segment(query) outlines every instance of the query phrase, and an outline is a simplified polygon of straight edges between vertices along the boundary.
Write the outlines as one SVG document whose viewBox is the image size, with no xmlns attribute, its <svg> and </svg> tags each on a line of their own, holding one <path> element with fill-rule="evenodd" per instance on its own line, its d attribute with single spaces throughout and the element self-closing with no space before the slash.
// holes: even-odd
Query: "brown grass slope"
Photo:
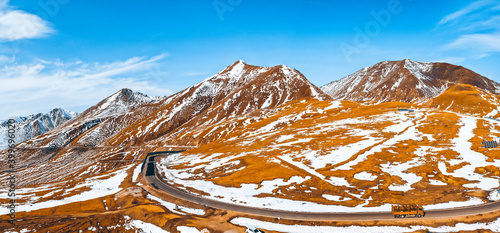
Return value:
<svg viewBox="0 0 500 233">
<path fill-rule="evenodd" d="M 312 177 L 305 182 L 297 185 L 276 187 L 271 194 L 267 193 L 261 195 L 288 199 L 349 206 L 363 205 L 367 206 L 377 206 L 386 203 L 418 203 L 427 205 L 455 201 L 463 201 L 477 197 L 486 200 L 487 192 L 476 188 L 467 188 L 473 181 L 446 174 L 467 165 L 467 160 L 454 165 L 448 161 L 461 159 L 460 155 L 452 149 L 461 127 L 461 115 L 440 110 L 445 109 L 469 115 L 488 113 L 493 105 L 479 110 L 475 106 L 486 103 L 486 97 L 497 97 L 469 85 L 459 85 L 451 88 L 439 97 L 433 99 L 436 109 L 429 109 L 427 105 L 422 106 L 396 102 L 383 103 L 375 105 L 361 105 L 343 100 L 341 107 L 326 110 L 331 102 L 312 99 L 291 102 L 270 116 L 233 131 L 220 139 L 184 153 L 191 163 L 187 164 L 171 164 L 168 169 L 188 169 L 192 174 L 190 179 L 201 179 L 211 181 L 222 186 L 242 187 L 240 185 L 251 183 L 260 185 L 263 181 L 283 178 L 285 181 L 293 176 Z M 359 151 L 347 160 L 327 162 L 323 168 L 315 168 L 314 163 L 330 156 L 336 149 L 349 146 L 367 139 L 367 136 L 357 135 L 357 131 L 369 132 L 370 137 L 377 138 L 378 142 Z M 392 172 L 401 170 L 396 166 L 410 162 L 411 167 L 400 172 L 416 175 L 420 180 L 407 186 L 410 191 L 397 191 L 397 187 L 404 187 L 409 182 Z M 499 151 L 486 151 L 476 148 L 481 139 L 476 134 L 471 140 L 473 148 L 486 156 L 490 162 L 499 157 Z M 386 130 L 391 126 L 401 123 L 397 114 L 410 123 L 406 128 L 397 133 Z M 357 159 L 370 149 L 388 142 L 385 146 L 368 154 L 366 158 L 347 168 L 342 166 Z M 475 172 L 490 178 L 496 178 L 498 174 L 491 167 L 477 168 Z M 344 178 L 351 186 L 335 185 L 328 181 L 329 176 Z M 376 177 L 373 181 L 356 179 L 353 175 L 366 172 Z M 323 193 L 347 198 L 346 201 L 333 201 L 323 198 Z M 399 113 L 397 108 L 417 108 L 419 114 Z M 217 169 L 208 168 L 213 161 L 228 161 Z M 407 133 L 415 136 L 389 143 Z M 495 132 L 500 128 L 495 125 L 488 125 L 493 128 L 488 134 Z M 443 163 L 448 167 L 444 173 L 438 166 Z M 217 153 L 218 155 L 208 162 L 204 159 Z M 282 159 L 283 156 L 290 156 L 292 163 Z M 305 155 L 312 151 L 316 152 L 313 158 Z M 484 125 L 484 121 L 479 119 L 477 125 Z M 388 167 L 394 167 L 395 171 L 389 171 Z M 409 130 L 413 124 L 415 129 Z M 453 96 L 457 97 L 453 103 Z"/>
<path fill-rule="evenodd" d="M 442 110 L 448 110 L 454 112 L 466 114 L 475 114 L 480 116 L 484 116 L 489 113 L 498 108 L 500 101 L 500 97 L 496 95 L 483 90 L 475 86 L 464 84 L 460 84 L 458 85 L 454 85 L 438 96 L 429 100 L 425 105 L 434 108 Z"/>
</svg>

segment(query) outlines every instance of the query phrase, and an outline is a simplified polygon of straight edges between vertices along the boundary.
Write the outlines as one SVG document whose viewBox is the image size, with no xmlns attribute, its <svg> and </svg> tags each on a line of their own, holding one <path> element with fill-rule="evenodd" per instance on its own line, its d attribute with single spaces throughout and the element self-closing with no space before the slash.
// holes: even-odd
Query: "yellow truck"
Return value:
<svg viewBox="0 0 500 233">
<path fill-rule="evenodd" d="M 395 218 L 418 217 L 419 218 L 424 216 L 426 214 L 425 213 L 422 206 L 418 204 L 414 204 L 412 205 L 393 205 L 392 208 L 392 212 Z"/>
</svg>

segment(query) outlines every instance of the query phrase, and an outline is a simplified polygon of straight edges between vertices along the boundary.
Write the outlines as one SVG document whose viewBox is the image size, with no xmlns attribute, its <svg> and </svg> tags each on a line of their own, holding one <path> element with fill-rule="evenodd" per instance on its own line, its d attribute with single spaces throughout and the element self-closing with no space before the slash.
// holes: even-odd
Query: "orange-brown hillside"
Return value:
<svg viewBox="0 0 500 233">
<path fill-rule="evenodd" d="M 394 102 L 366 106 L 350 102 L 324 101 L 310 99 L 290 103 L 281 107 L 279 111 L 244 127 L 236 129 L 221 139 L 174 157 L 168 158 L 158 164 L 165 173 L 165 179 L 191 191 L 217 199 L 238 203 L 258 205 L 260 198 L 278 198 L 275 208 L 288 208 L 294 204 L 285 200 L 351 207 L 362 207 L 381 206 L 388 203 L 420 203 L 426 205 L 453 202 L 475 203 L 480 200 L 485 201 L 489 191 L 499 185 L 494 173 L 486 172 L 500 155 L 499 151 L 486 151 L 479 149 L 482 132 L 475 129 L 484 125 L 492 129 L 486 137 L 497 136 L 500 125 L 495 121 L 410 104 Z M 245 188 L 254 183 L 257 191 L 251 191 Z M 223 191 L 228 187 L 238 187 L 242 193 L 230 189 Z M 320 210 L 322 206 L 310 205 L 310 209 Z M 401 108 L 415 110 L 415 112 L 397 111 Z M 269 206 L 266 201 L 261 207 Z M 309 208 L 307 203 L 303 208 Z"/>
<path fill-rule="evenodd" d="M 451 87 L 438 96 L 428 101 L 427 106 L 443 110 L 448 110 L 454 112 L 468 114 L 476 114 L 480 116 L 484 116 L 489 113 L 498 108 L 500 101 L 500 96 L 490 93 L 471 85 L 465 84 L 459 84 Z"/>
</svg>

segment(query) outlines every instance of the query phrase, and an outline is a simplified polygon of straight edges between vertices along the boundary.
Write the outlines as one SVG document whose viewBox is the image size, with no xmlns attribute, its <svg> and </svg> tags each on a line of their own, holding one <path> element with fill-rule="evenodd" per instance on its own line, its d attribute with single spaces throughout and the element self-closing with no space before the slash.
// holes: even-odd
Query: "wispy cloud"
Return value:
<svg viewBox="0 0 500 233">
<path fill-rule="evenodd" d="M 482 52 L 500 52 L 500 33 L 497 32 L 492 34 L 473 34 L 463 35 L 451 43 L 447 45 L 447 48 L 454 48 L 471 49 L 478 50 Z"/>
<path fill-rule="evenodd" d="M 446 16 L 438 22 L 438 28 L 443 30 L 451 34 L 452 38 L 449 43 L 442 46 L 446 50 L 453 50 L 466 52 L 460 56 L 470 59 L 480 59 L 488 56 L 494 53 L 500 52 L 500 17 L 498 14 L 500 4 L 500 0 L 478 0 L 466 6 L 462 9 Z"/>
<path fill-rule="evenodd" d="M 489 5 L 491 5 L 496 2 L 492 0 L 480 0 L 470 4 L 464 8 L 460 9 L 460 10 L 446 16 L 438 22 L 439 26 L 450 22 L 451 21 L 458 19 L 470 13 Z"/>
<path fill-rule="evenodd" d="M 4 55 L 0 55 L 0 64 L 4 63 L 13 62 L 15 61 L 15 57 L 9 57 Z"/>
<path fill-rule="evenodd" d="M 81 111 L 97 103 L 104 98 L 121 89 L 126 88 L 152 95 L 171 95 L 173 91 L 161 87 L 153 80 L 146 78 L 151 75 L 148 70 L 153 66 L 157 65 L 159 61 L 166 57 L 165 53 L 150 58 L 142 57 L 134 57 L 126 60 L 103 64 L 99 63 L 86 63 L 79 60 L 64 62 L 57 60 L 52 61 L 38 60 L 28 64 L 4 63 L 3 68 L 0 62 L 0 72 L 2 76 L 2 85 L 0 85 L 0 120 L 10 116 L 23 115 L 41 112 L 46 112 L 55 107 L 62 107 L 77 111 Z"/>
<path fill-rule="evenodd" d="M 463 32 L 475 32 L 483 30 L 489 30 L 496 29 L 500 28 L 500 16 L 496 15 L 498 16 L 492 16 L 491 18 L 487 18 L 482 20 L 474 21 L 469 21 L 468 25 L 464 25 L 457 29 Z"/>
<path fill-rule="evenodd" d="M 0 0 L 0 40 L 7 41 L 13 41 L 22 39 L 26 39 L 39 38 L 44 37 L 54 32 L 54 30 L 49 23 L 38 16 L 23 11 L 11 9 L 13 8 L 9 6 L 9 0 Z"/>
</svg>

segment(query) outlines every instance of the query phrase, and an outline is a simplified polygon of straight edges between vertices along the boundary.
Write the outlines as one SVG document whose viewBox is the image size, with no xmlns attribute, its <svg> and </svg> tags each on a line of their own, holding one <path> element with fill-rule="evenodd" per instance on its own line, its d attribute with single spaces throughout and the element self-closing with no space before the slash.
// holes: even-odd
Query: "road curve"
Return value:
<svg viewBox="0 0 500 233">
<path fill-rule="evenodd" d="M 154 164 L 156 156 L 165 156 L 165 154 L 179 153 L 183 151 L 170 151 L 168 152 L 159 152 L 149 153 L 144 160 L 141 174 L 148 185 L 153 187 L 170 195 L 183 200 L 210 207 L 261 216 L 294 220 L 336 221 L 341 220 L 366 221 L 379 220 L 402 220 L 394 218 L 391 212 L 367 212 L 345 213 L 335 212 L 335 207 L 332 207 L 332 212 L 298 212 L 244 206 L 210 199 L 187 192 L 164 182 L 156 171 Z M 500 201 L 496 201 L 479 205 L 455 208 L 434 210 L 426 210 L 425 219 L 432 218 L 443 218 L 476 215 L 500 210 Z"/>
</svg>

